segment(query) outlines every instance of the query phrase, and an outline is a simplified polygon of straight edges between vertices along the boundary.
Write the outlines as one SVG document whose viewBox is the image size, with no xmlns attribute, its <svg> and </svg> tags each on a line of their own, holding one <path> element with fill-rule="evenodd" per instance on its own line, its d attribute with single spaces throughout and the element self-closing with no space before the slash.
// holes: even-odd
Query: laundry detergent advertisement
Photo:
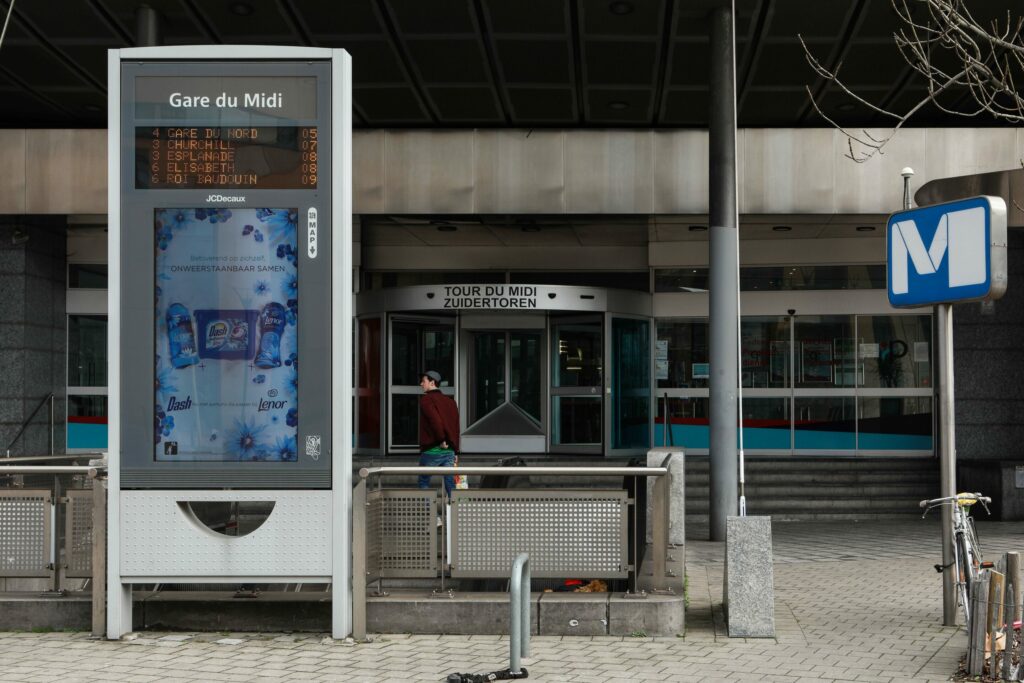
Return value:
<svg viewBox="0 0 1024 683">
<path fill-rule="evenodd" d="M 155 457 L 156 461 L 297 461 L 298 392 L 297 319 L 298 304 L 297 209 L 181 209 L 156 209 L 155 214 L 156 290 Z"/>
</svg>

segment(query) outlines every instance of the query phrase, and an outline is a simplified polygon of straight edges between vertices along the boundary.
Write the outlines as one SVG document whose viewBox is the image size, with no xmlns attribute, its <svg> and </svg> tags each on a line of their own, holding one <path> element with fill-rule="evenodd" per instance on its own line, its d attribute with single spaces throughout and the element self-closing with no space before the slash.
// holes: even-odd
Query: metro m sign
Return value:
<svg viewBox="0 0 1024 683">
<path fill-rule="evenodd" d="M 999 299 L 1005 291 L 1007 283 L 1006 230 L 1006 205 L 1000 197 L 977 197 L 903 212 L 890 215 L 887 227 L 887 254 L 888 298 L 893 307 L 908 307 L 986 299 Z"/>
</svg>

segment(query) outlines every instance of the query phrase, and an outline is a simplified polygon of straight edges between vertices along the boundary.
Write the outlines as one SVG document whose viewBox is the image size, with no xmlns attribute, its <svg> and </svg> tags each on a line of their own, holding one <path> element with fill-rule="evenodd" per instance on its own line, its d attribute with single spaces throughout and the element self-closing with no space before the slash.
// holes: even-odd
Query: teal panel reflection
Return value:
<svg viewBox="0 0 1024 683">
<path fill-rule="evenodd" d="M 108 432 L 107 424 L 71 423 L 67 423 L 67 449 L 106 449 L 108 444 L 107 436 Z"/>
<path fill-rule="evenodd" d="M 842 432 L 822 430 L 796 430 L 795 435 L 795 448 L 799 450 L 855 450 L 855 432 Z"/>
</svg>

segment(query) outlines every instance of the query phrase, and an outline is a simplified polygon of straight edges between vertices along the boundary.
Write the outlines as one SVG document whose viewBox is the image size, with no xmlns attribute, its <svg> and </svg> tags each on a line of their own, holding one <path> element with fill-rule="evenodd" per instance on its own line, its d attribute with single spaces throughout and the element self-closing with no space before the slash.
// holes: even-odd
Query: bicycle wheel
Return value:
<svg viewBox="0 0 1024 683">
<path fill-rule="evenodd" d="M 971 618 L 970 589 L 974 579 L 973 561 L 968 546 L 968 542 L 962 532 L 956 534 L 954 553 L 955 551 L 956 587 L 958 599 L 963 611 L 965 628 L 969 631 Z"/>
</svg>

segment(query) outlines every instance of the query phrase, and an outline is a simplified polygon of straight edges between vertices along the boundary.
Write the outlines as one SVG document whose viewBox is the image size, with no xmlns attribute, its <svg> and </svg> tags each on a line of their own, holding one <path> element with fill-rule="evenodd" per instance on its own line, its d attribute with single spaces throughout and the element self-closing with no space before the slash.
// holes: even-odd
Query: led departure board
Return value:
<svg viewBox="0 0 1024 683">
<path fill-rule="evenodd" d="M 318 131 L 316 127 L 280 126 L 242 127 L 167 126 L 151 127 L 137 126 L 135 130 L 135 189 L 316 189 L 318 181 Z"/>
</svg>

